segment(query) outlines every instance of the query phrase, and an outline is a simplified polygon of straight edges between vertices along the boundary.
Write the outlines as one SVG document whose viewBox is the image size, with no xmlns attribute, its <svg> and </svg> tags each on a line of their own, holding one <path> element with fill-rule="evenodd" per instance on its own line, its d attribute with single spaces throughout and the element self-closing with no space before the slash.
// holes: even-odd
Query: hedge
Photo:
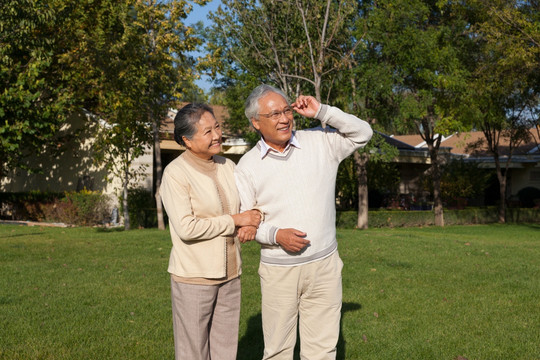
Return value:
<svg viewBox="0 0 540 360">
<path fill-rule="evenodd" d="M 15 220 L 48 222 L 51 223 L 58 222 L 73 225 L 86 226 L 101 225 L 109 222 L 111 217 L 110 200 L 108 196 L 98 192 L 84 190 L 77 192 L 42 192 L 36 191 L 30 192 L 8 193 L 0 193 L 0 218 L 4 219 Z"/>
<path fill-rule="evenodd" d="M 111 220 L 111 210 L 108 197 L 99 192 L 84 191 L 67 193 L 46 192 L 0 193 L 0 218 L 12 220 L 23 220 L 53 222 L 62 222 L 67 224 L 88 226 L 105 224 Z M 429 226 L 434 225 L 434 215 L 432 210 L 370 210 L 368 214 L 369 227 L 373 228 L 390 227 L 406 227 Z M 141 189 L 132 189 L 129 198 L 131 224 L 133 228 L 142 227 L 148 228 L 157 226 L 155 203 L 153 196 L 149 191 Z M 446 225 L 464 225 L 498 223 L 498 210 L 495 206 L 486 208 L 467 208 L 463 210 L 444 209 L 444 220 Z M 506 211 L 507 223 L 540 223 L 540 208 L 516 208 L 508 207 Z M 354 229 L 357 223 L 357 211 L 338 211 L 336 222 L 337 228 Z"/>
<path fill-rule="evenodd" d="M 370 228 L 391 227 L 405 227 L 428 226 L 434 225 L 434 211 L 373 210 L 368 211 L 368 224 Z M 498 222 L 498 209 L 494 207 L 486 208 L 469 208 L 461 210 L 444 210 L 444 219 L 445 225 L 465 225 L 494 223 Z M 540 223 L 540 209 L 528 208 L 506 208 L 506 217 L 507 223 Z M 357 211 L 345 211 L 343 212 L 338 212 L 336 218 L 337 228 L 354 229 L 357 223 Z"/>
</svg>

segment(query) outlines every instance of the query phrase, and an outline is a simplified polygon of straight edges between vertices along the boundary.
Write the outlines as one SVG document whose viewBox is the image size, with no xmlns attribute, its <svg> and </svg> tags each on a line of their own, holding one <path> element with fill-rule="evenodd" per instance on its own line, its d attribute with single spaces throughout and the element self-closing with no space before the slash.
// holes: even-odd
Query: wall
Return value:
<svg viewBox="0 0 540 360">
<path fill-rule="evenodd" d="M 511 195 L 516 195 L 522 189 L 526 187 L 534 187 L 540 189 L 540 164 L 534 163 L 527 166 L 527 165 L 522 168 L 512 168 L 510 173 L 511 175 L 511 182 L 510 187 Z"/>
<path fill-rule="evenodd" d="M 85 188 L 89 190 L 102 191 L 115 199 L 118 191 L 121 187 L 121 179 L 113 178 L 111 182 L 105 181 L 106 171 L 103 166 L 98 167 L 93 164 L 92 153 L 93 140 L 85 128 L 85 122 L 89 120 L 85 115 L 73 116 L 70 120 L 61 130 L 59 136 L 62 140 L 62 146 L 55 150 L 55 153 L 45 152 L 27 157 L 26 166 L 35 169 L 35 172 L 18 169 L 0 181 L 0 192 L 49 191 L 60 192 L 67 191 L 78 191 Z M 132 168 L 136 169 L 142 165 L 146 165 L 142 179 L 134 186 L 140 186 L 152 191 L 153 151 L 149 146 L 143 156 L 136 160 Z"/>
</svg>

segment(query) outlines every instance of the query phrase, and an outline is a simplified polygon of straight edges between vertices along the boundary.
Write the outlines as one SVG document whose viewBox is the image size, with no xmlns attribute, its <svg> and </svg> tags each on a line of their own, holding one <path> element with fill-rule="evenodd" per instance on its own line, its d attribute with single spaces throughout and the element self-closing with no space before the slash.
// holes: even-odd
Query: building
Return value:
<svg viewBox="0 0 540 360">
<path fill-rule="evenodd" d="M 517 195 L 519 191 L 527 187 L 534 187 L 540 189 L 540 153 L 537 129 L 531 129 L 530 132 L 531 137 L 530 141 L 521 144 L 511 152 L 508 139 L 502 137 L 500 143 L 500 158 L 501 166 L 504 170 L 508 162 L 508 184 L 507 192 L 509 197 Z M 447 159 L 462 159 L 467 162 L 472 162 L 477 163 L 479 167 L 490 169 L 495 169 L 495 161 L 493 155 L 489 152 L 483 132 L 475 131 L 474 132 L 456 133 L 442 139 L 441 144 L 441 152 Z M 420 135 L 389 136 L 395 140 L 408 145 L 419 151 L 425 151 L 427 154 L 427 147 Z M 406 177 L 406 171 L 402 173 Z M 403 153 L 405 157 L 406 152 Z"/>
</svg>

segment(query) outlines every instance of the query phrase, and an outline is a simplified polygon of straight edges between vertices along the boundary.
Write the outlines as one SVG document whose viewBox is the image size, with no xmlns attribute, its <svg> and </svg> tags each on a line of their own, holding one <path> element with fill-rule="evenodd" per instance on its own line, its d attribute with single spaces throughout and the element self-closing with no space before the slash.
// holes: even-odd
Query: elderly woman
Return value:
<svg viewBox="0 0 540 360">
<path fill-rule="evenodd" d="M 174 337 L 176 359 L 201 359 L 224 360 L 236 358 L 237 349 L 241 290 L 240 285 L 241 263 L 239 239 L 235 238 L 236 230 L 241 226 L 258 227 L 262 216 L 256 209 L 239 213 L 239 201 L 233 173 L 234 163 L 230 160 L 217 155 L 221 151 L 222 131 L 210 107 L 203 104 L 188 104 L 179 111 L 174 120 L 174 140 L 188 149 L 166 167 L 160 191 L 164 206 L 169 218 L 170 232 L 173 246 L 170 256 L 168 271 L 171 275 L 171 285 Z"/>
</svg>

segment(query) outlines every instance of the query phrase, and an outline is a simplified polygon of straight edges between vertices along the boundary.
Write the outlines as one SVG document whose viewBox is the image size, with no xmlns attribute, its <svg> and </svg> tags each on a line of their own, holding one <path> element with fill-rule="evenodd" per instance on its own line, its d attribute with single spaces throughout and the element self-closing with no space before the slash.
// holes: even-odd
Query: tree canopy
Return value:
<svg viewBox="0 0 540 360">
<path fill-rule="evenodd" d="M 24 166 L 24 157 L 42 150 L 44 145 L 54 144 L 56 133 L 74 107 L 79 103 L 73 88 L 71 68 L 65 58 L 61 56 L 70 42 L 70 37 L 62 26 L 69 17 L 65 6 L 61 6 L 61 2 L 53 0 L 42 1 L 34 0 L 5 0 L 0 8 L 0 179 L 10 169 Z"/>
</svg>

